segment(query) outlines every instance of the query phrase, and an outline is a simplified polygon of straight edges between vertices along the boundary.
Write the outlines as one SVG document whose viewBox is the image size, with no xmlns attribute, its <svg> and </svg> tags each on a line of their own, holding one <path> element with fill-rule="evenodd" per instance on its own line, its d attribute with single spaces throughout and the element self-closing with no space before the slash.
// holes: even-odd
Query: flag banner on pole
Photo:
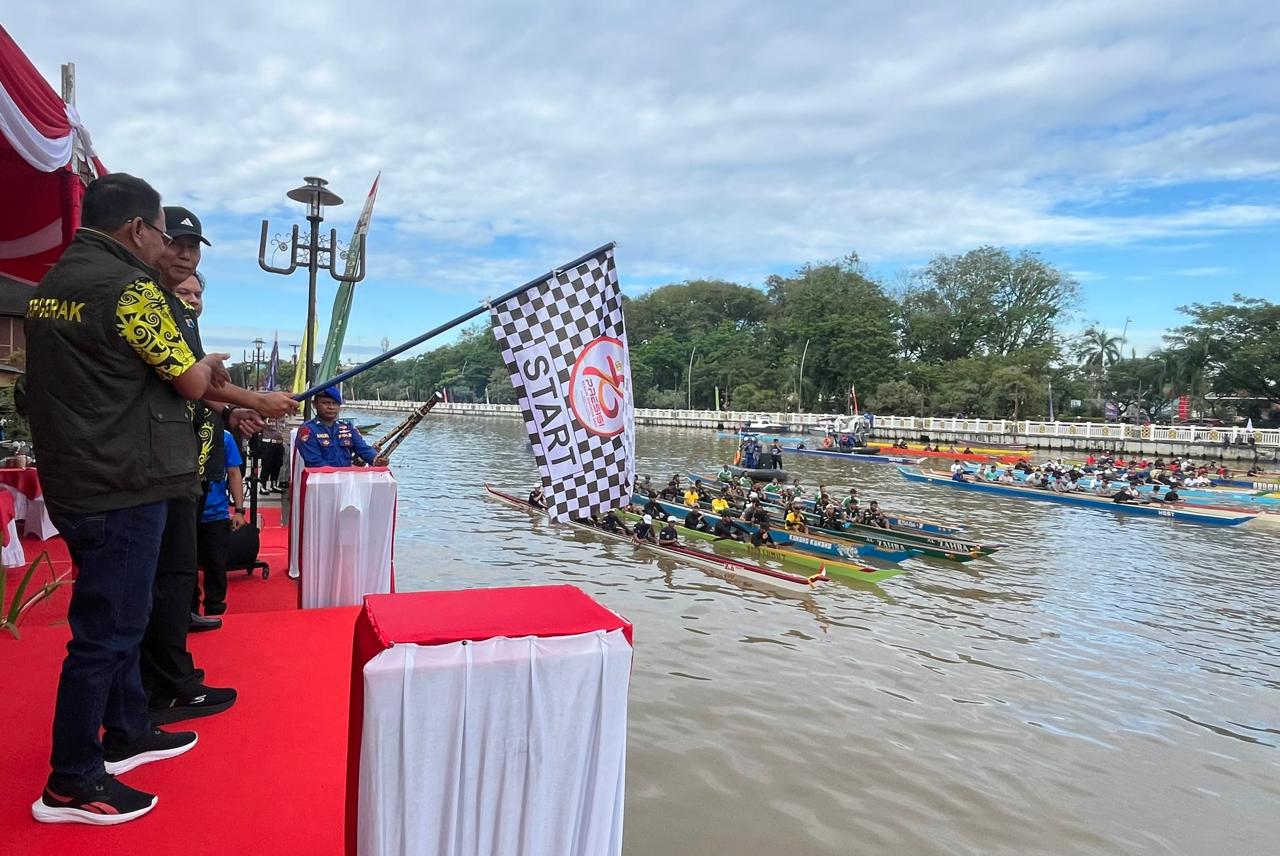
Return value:
<svg viewBox="0 0 1280 856">
<path fill-rule="evenodd" d="M 274 341 L 269 361 L 267 375 L 264 386 L 264 389 L 268 391 L 275 391 L 279 381 L 278 377 L 279 371 L 279 351 L 278 332 Z"/>
<path fill-rule="evenodd" d="M 493 329 L 519 400 L 552 518 L 560 521 L 601 513 L 628 503 L 634 478 L 634 409 L 626 334 L 612 246 L 567 270 L 553 273 L 543 282 L 491 307 Z"/>
<path fill-rule="evenodd" d="M 380 171 L 375 178 L 349 243 L 344 274 L 347 278 L 340 281 L 336 292 L 327 336 L 316 374 L 316 378 L 330 378 L 338 374 L 338 365 L 353 304 L 355 283 L 349 280 L 357 275 L 360 265 L 360 239 L 368 235 L 380 177 Z"/>
<path fill-rule="evenodd" d="M 295 372 L 291 390 L 292 394 L 298 395 L 307 389 L 307 377 L 306 356 L 308 345 L 308 336 L 314 339 L 318 333 L 318 319 L 310 331 L 304 330 L 300 345 L 300 349 L 296 357 Z"/>
</svg>

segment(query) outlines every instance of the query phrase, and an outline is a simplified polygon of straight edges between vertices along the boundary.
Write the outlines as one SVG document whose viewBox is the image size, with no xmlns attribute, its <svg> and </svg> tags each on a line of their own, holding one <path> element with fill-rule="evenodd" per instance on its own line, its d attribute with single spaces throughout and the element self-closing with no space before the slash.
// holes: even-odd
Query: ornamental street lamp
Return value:
<svg viewBox="0 0 1280 856">
<path fill-rule="evenodd" d="M 308 389 L 314 385 L 317 272 L 323 268 L 336 280 L 355 283 L 365 279 L 364 235 L 358 237 L 356 246 L 341 251 L 335 228 L 331 230 L 327 242 L 320 239 L 319 228 L 323 218 L 323 207 L 343 204 L 342 198 L 326 188 L 327 181 L 317 177 L 306 177 L 304 185 L 286 193 L 289 198 L 307 205 L 307 219 L 310 223 L 310 238 L 304 243 L 299 242 L 299 227 L 294 224 L 289 239 L 277 234 L 269 241 L 275 250 L 289 252 L 289 266 L 277 267 L 267 262 L 268 236 L 268 221 L 264 219 L 261 226 L 259 260 L 260 267 L 267 272 L 285 275 L 292 274 L 299 265 L 306 265 L 309 273 L 307 322 L 305 340 L 305 374 Z M 339 259 L 345 260 L 350 252 L 357 253 L 358 265 L 353 275 L 339 274 L 337 264 Z M 312 411 L 311 399 L 304 402 L 304 419 L 310 419 Z"/>
</svg>

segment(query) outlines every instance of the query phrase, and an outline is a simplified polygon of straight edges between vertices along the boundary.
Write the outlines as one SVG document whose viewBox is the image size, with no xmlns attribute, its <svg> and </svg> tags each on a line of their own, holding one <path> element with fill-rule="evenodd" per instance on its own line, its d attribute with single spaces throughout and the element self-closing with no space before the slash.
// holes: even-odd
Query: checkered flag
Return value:
<svg viewBox="0 0 1280 856">
<path fill-rule="evenodd" d="M 519 399 L 553 520 L 566 520 L 604 512 L 628 503 L 634 478 L 634 406 L 626 336 L 612 244 L 566 270 L 553 272 L 547 279 L 491 308 L 493 328 Z"/>
</svg>

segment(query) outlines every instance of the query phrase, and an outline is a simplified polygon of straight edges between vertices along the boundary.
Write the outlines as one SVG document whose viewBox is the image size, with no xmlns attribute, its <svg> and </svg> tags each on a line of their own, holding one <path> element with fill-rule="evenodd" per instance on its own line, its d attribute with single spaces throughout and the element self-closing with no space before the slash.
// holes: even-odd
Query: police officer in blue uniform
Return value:
<svg viewBox="0 0 1280 856">
<path fill-rule="evenodd" d="M 297 447 L 306 467 L 354 467 L 357 458 L 366 463 L 375 466 L 387 466 L 387 459 L 379 455 L 376 449 L 365 440 L 355 426 L 348 420 L 338 419 L 339 410 L 342 403 L 341 392 L 337 386 L 332 386 L 315 395 L 314 402 L 316 417 L 299 427 L 297 438 Z"/>
</svg>

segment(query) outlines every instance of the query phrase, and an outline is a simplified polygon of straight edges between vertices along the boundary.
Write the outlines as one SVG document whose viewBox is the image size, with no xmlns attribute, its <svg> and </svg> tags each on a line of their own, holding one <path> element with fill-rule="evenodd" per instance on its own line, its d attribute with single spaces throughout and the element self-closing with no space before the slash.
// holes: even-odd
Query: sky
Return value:
<svg viewBox="0 0 1280 856">
<path fill-rule="evenodd" d="M 357 288 L 344 357 L 364 359 L 442 323 L 605 242 L 616 241 L 620 283 L 633 297 L 662 284 L 709 277 L 760 286 L 766 277 L 857 252 L 874 276 L 897 285 L 932 257 L 990 244 L 1035 251 L 1080 282 L 1082 302 L 1066 329 L 1099 323 L 1140 353 L 1159 345 L 1162 331 L 1185 320 L 1176 307 L 1246 295 L 1280 301 L 1280 4 L 1261 2 L 855 2 L 578 2 L 449 4 L 409 2 L 266 4 L 230 0 L 189 6 L 65 1 L 9 4 L 2 24 L 52 83 L 62 62 L 76 62 L 78 109 L 106 166 L 147 178 L 170 204 L 187 205 L 201 217 L 211 242 L 200 269 L 210 278 L 202 327 L 206 346 L 241 356 L 255 338 L 296 345 L 305 325 L 307 275 L 277 276 L 257 267 L 258 235 L 264 217 L 275 235 L 305 222 L 302 207 L 284 196 L 307 176 L 323 176 L 346 203 L 325 211 L 325 224 L 347 239 L 375 174 L 382 174 L 368 249 L 368 276 Z M 324 326 L 337 284 L 321 275 L 318 301 Z"/>
</svg>

